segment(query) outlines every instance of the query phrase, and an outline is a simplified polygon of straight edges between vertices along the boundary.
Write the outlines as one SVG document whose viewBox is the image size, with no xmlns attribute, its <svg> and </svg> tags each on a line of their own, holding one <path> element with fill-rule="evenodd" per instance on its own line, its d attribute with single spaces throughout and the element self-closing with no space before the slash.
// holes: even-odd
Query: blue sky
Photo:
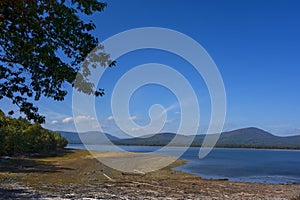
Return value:
<svg viewBox="0 0 300 200">
<path fill-rule="evenodd" d="M 150 0 L 141 0 L 120 1 L 107 1 L 108 5 L 104 12 L 97 14 L 92 17 L 97 26 L 93 34 L 102 41 L 118 33 L 129 29 L 143 27 L 160 27 L 172 29 L 183 33 L 194 39 L 206 49 L 218 67 L 224 82 L 227 98 L 227 114 L 224 130 L 230 130 L 244 127 L 255 126 L 281 136 L 300 134 L 300 95 L 299 91 L 300 81 L 300 2 L 295 0 L 286 1 L 236 0 L 223 1 L 209 0 L 192 1 Z M 119 136 L 120 132 L 114 122 L 110 107 L 111 93 L 115 84 L 121 76 L 129 70 L 138 65 L 151 62 L 161 63 L 172 67 L 184 75 L 190 82 L 197 95 L 201 114 L 199 133 L 205 132 L 210 118 L 210 96 L 202 79 L 184 59 L 167 52 L 149 49 L 130 53 L 117 60 L 117 66 L 106 71 L 99 85 L 105 89 L 106 95 L 96 101 L 97 116 L 103 130 Z M 130 101 L 130 113 L 135 122 L 140 125 L 145 125 L 149 122 L 148 111 L 151 105 L 158 103 L 169 109 L 167 123 L 162 131 L 176 131 L 180 120 L 180 108 L 176 99 L 167 89 L 157 85 L 148 85 L 135 92 Z M 38 104 L 42 113 L 46 114 L 47 120 L 45 127 L 54 130 L 75 130 L 72 118 L 71 86 L 64 85 L 70 91 L 64 102 L 54 102 L 44 98 Z M 82 116 L 81 120 L 83 124 L 90 120 L 89 116 Z M 4 110 L 11 108 L 10 104 L 3 102 Z M 86 129 L 92 130 L 97 127 L 89 124 Z"/>
</svg>

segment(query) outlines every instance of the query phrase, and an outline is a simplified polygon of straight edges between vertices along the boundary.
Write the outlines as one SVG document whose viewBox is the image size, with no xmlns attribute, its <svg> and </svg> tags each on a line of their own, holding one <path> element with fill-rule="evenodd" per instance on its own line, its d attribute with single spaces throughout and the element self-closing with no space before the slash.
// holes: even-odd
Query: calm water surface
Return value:
<svg viewBox="0 0 300 200">
<path fill-rule="evenodd" d="M 199 148 L 189 148 L 181 157 L 181 159 L 186 160 L 187 164 L 173 169 L 196 174 L 203 178 L 208 179 L 212 179 L 227 178 L 231 181 L 250 182 L 261 182 L 281 184 L 286 184 L 295 183 L 300 184 L 300 151 L 282 150 L 265 150 L 243 149 L 213 149 L 209 155 L 203 159 L 198 159 Z M 130 146 L 120 146 L 123 150 L 134 152 L 152 152 L 158 149 L 160 147 Z M 89 145 L 88 149 L 107 151 L 115 151 L 115 149 L 110 146 Z M 84 145 L 76 144 L 71 144 L 67 147 L 78 149 L 85 149 Z M 180 148 L 168 148 L 165 154 L 172 155 Z"/>
</svg>

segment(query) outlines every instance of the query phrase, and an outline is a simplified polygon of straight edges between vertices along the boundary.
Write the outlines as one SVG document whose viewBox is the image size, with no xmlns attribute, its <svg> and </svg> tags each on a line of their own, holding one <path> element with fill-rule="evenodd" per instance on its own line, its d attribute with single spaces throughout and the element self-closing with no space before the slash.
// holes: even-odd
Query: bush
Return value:
<svg viewBox="0 0 300 200">
<path fill-rule="evenodd" d="M 18 155 L 28 153 L 36 153 L 53 151 L 59 148 L 64 148 L 68 144 L 67 140 L 58 133 L 53 132 L 46 129 L 42 128 L 40 124 L 32 124 L 24 118 L 15 119 L 5 116 L 3 112 L 0 109 L 0 156 L 5 155 Z"/>
</svg>

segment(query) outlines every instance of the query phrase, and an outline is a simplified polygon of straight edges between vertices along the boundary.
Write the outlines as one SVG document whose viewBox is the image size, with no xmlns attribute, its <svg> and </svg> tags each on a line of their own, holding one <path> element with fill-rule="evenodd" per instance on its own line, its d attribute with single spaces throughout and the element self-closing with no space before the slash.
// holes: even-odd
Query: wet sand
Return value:
<svg viewBox="0 0 300 200">
<path fill-rule="evenodd" d="M 172 158 L 157 155 L 138 159 L 137 163 L 133 162 L 129 163 L 127 161 L 128 157 L 132 158 L 133 154 L 129 153 L 115 152 L 98 152 L 97 156 L 117 163 L 128 169 L 135 167 L 135 172 L 123 172 L 112 169 L 104 165 L 92 156 L 86 151 L 76 150 L 62 151 L 59 156 L 54 157 L 34 158 L 31 157 L 3 159 L 0 162 L 0 199 L 22 199 L 26 198 L 37 199 L 143 199 L 275 199 L 291 199 L 300 195 L 300 185 L 280 185 L 257 183 L 244 183 L 230 182 L 223 180 L 203 180 L 198 176 L 186 173 L 171 170 L 171 168 L 184 164 L 184 161 L 179 160 L 167 167 L 153 172 L 145 173 L 149 168 L 149 164 L 153 163 L 158 164 Z"/>
</svg>

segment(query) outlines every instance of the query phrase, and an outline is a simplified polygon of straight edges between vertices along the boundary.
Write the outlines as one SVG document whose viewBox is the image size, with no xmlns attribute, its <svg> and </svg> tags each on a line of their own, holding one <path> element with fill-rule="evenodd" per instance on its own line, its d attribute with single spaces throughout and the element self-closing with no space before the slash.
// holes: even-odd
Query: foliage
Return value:
<svg viewBox="0 0 300 200">
<path fill-rule="evenodd" d="M 87 22 L 81 19 L 85 15 L 91 15 L 95 13 L 100 12 L 105 8 L 106 4 L 95 0 L 72 0 L 68 1 L 62 0 L 0 0 L 0 7 L 0 99 L 7 98 L 20 108 L 20 112 L 24 113 L 28 119 L 42 124 L 45 120 L 43 116 L 39 115 L 38 110 L 32 102 L 37 101 L 43 96 L 59 101 L 63 100 L 67 93 L 63 86 L 64 83 L 70 83 L 75 88 L 83 92 L 100 96 L 104 94 L 103 89 L 94 89 L 94 85 L 89 81 L 88 76 L 90 73 L 88 69 L 79 72 L 80 67 L 88 53 L 98 45 L 98 40 L 89 32 L 95 29 L 95 24 L 91 21 Z M 115 61 L 111 61 L 108 54 L 102 52 L 102 59 L 100 66 L 111 66 L 115 65 Z M 81 84 L 74 84 L 77 75 L 79 76 L 81 83 L 88 87 L 79 88 Z M 13 115 L 13 110 L 8 113 Z"/>
<path fill-rule="evenodd" d="M 0 155 L 15 155 L 27 153 L 32 153 L 47 152 L 55 150 L 58 148 L 64 148 L 67 144 L 67 140 L 59 135 L 60 134 L 47 130 L 43 128 L 38 124 L 31 124 L 28 120 L 20 118 L 19 119 L 15 119 L 5 116 L 3 112 L 0 109 Z"/>
</svg>

